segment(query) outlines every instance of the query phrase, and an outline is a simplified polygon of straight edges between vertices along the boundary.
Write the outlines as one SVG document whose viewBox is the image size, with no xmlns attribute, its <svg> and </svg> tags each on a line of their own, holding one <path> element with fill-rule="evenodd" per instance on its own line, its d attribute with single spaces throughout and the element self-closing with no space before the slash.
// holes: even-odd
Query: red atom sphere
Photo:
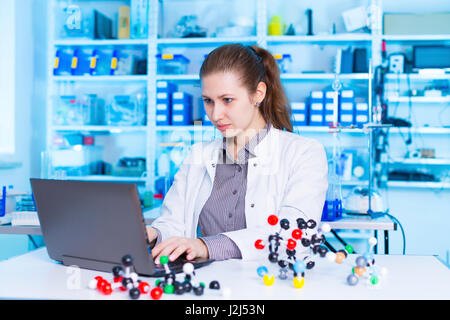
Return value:
<svg viewBox="0 0 450 320">
<path fill-rule="evenodd" d="M 143 281 L 139 283 L 138 288 L 140 290 L 141 294 L 146 294 L 150 291 L 149 288 L 150 290 L 150 286 L 147 282 L 143 282 Z"/>
<path fill-rule="evenodd" d="M 278 217 L 275 215 L 270 215 L 268 218 L 268 223 L 273 226 L 277 224 L 278 222 Z"/>
<path fill-rule="evenodd" d="M 302 237 L 302 231 L 300 229 L 296 229 L 292 231 L 292 237 L 297 240 L 300 240 Z"/>
<path fill-rule="evenodd" d="M 163 293 L 163 290 L 159 287 L 155 287 L 155 288 L 151 290 L 150 294 L 152 298 L 152 299 L 156 300 L 160 299 Z"/>
<path fill-rule="evenodd" d="M 295 249 L 296 245 L 297 244 L 295 240 L 291 239 L 288 239 L 287 246 L 288 249 L 291 250 Z"/>
<path fill-rule="evenodd" d="M 258 239 L 255 243 L 255 248 L 259 250 L 264 249 L 265 246 L 264 245 L 262 240 L 260 239 Z"/>
</svg>

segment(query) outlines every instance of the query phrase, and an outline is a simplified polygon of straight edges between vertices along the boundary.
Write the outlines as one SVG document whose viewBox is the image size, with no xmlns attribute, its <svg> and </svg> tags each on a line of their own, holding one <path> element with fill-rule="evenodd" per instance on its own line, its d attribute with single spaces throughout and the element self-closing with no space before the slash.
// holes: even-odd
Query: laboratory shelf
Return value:
<svg viewBox="0 0 450 320">
<path fill-rule="evenodd" d="M 78 131 L 101 132 L 109 132 L 113 133 L 128 132 L 133 132 L 140 131 L 144 132 L 148 130 L 148 127 L 144 126 L 105 126 L 97 125 L 99 126 L 94 125 L 86 126 L 80 125 L 82 126 L 52 126 L 52 129 L 56 131 Z"/>
<path fill-rule="evenodd" d="M 294 126 L 294 132 L 299 133 L 333 133 L 336 129 L 331 128 L 326 126 Z M 338 130 L 343 133 L 361 134 L 365 133 L 363 129 L 355 128 L 343 128 Z"/>
<path fill-rule="evenodd" d="M 410 103 L 408 102 L 417 103 L 427 103 L 434 104 L 449 103 L 450 101 L 450 96 L 433 97 L 419 96 L 410 96 L 412 97 L 404 96 L 399 96 L 397 97 L 393 96 L 391 97 L 387 97 L 387 101 L 389 102 L 398 103 Z"/>
<path fill-rule="evenodd" d="M 389 159 L 389 163 L 394 164 L 402 164 L 421 165 L 450 165 L 450 158 L 411 158 L 407 159 L 401 158 L 394 158 L 390 160 Z"/>
<path fill-rule="evenodd" d="M 352 73 L 346 74 L 324 73 L 284 73 L 280 75 L 282 80 L 332 80 L 336 79 L 343 80 L 369 80 L 369 73 Z"/>
<path fill-rule="evenodd" d="M 445 73 L 440 71 L 439 72 L 435 72 L 413 73 L 389 73 L 385 74 L 385 79 L 393 81 L 400 80 L 433 80 L 450 80 L 450 73 Z"/>
<path fill-rule="evenodd" d="M 445 135 L 450 134 L 450 128 L 444 127 L 409 127 L 411 128 L 405 127 L 394 127 L 386 129 L 389 130 L 391 134 L 405 134 L 410 132 L 412 133 L 423 134 L 427 134 L 431 135 L 435 134 L 439 134 Z"/>
<path fill-rule="evenodd" d="M 372 36 L 370 34 L 360 33 L 350 33 L 348 34 L 345 33 L 341 34 L 333 34 L 317 35 L 309 36 L 305 35 L 293 36 L 267 36 L 266 38 L 269 45 L 275 44 L 298 43 L 306 43 L 304 44 L 313 43 L 337 43 L 335 44 L 346 43 L 344 44 L 355 42 L 369 42 L 372 40 Z"/>
<path fill-rule="evenodd" d="M 392 180 L 387 182 L 388 187 L 405 188 L 411 188 L 430 189 L 450 189 L 450 182 L 438 182 L 416 181 L 392 181 Z"/>
<path fill-rule="evenodd" d="M 427 35 L 382 35 L 380 39 L 392 42 L 401 42 L 422 41 L 450 41 L 450 35 L 448 34 L 431 34 Z"/>
<path fill-rule="evenodd" d="M 68 176 L 64 177 L 65 180 L 88 181 L 114 182 L 121 182 L 140 183 L 144 183 L 146 182 L 146 178 L 142 177 L 130 177 L 122 176 L 100 175 L 90 175 L 88 176 Z"/>
<path fill-rule="evenodd" d="M 131 46 L 140 45 L 148 45 L 148 39 L 77 39 L 73 39 L 59 39 L 54 41 L 52 45 L 57 46 L 114 46 L 119 45 L 123 46 L 124 45 L 128 46 L 133 45 Z"/>
<path fill-rule="evenodd" d="M 110 82 L 131 81 L 147 81 L 149 76 L 145 75 L 116 75 L 98 76 L 84 75 L 82 76 L 52 76 L 53 81 L 95 81 Z"/>
<path fill-rule="evenodd" d="M 167 131 L 207 131 L 211 132 L 215 130 L 214 126 L 189 125 L 183 126 L 178 126 L 171 125 L 167 126 L 156 126 L 156 131 L 162 132 Z"/>
<path fill-rule="evenodd" d="M 174 81 L 178 82 L 181 81 L 185 81 L 189 82 L 192 81 L 196 82 L 200 80 L 200 78 L 198 74 L 183 74 L 179 75 L 158 75 L 156 76 L 156 80 Z"/>
<path fill-rule="evenodd" d="M 251 36 L 249 37 L 223 37 L 225 38 L 217 37 L 203 37 L 181 38 L 160 38 L 156 40 L 158 45 L 174 46 L 181 45 L 179 46 L 192 45 L 220 45 L 228 43 L 237 43 L 235 42 L 244 43 L 257 43 L 257 36 Z"/>
</svg>

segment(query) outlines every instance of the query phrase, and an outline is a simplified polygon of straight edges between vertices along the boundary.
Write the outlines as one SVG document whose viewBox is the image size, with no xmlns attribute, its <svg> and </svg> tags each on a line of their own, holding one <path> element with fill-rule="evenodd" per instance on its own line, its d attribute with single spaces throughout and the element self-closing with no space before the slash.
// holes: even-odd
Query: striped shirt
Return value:
<svg viewBox="0 0 450 320">
<path fill-rule="evenodd" d="M 228 237 L 221 233 L 244 229 L 246 228 L 245 207 L 245 198 L 247 186 L 248 159 L 255 157 L 254 149 L 259 142 L 266 136 L 270 127 L 268 124 L 253 137 L 249 141 L 245 146 L 238 151 L 236 161 L 228 148 L 228 145 L 234 146 L 233 141 L 227 141 L 226 137 L 223 140 L 222 152 L 218 160 L 212 191 L 201 212 L 199 218 L 200 237 L 207 246 L 210 258 L 216 260 L 222 260 L 234 258 L 241 258 L 241 252 L 235 243 Z"/>
<path fill-rule="evenodd" d="M 255 157 L 254 150 L 257 145 L 267 134 L 270 129 L 270 125 L 266 123 L 266 126 L 253 137 L 249 141 L 245 146 L 238 151 L 236 161 L 228 148 L 227 142 L 234 147 L 232 142 L 223 137 L 222 153 L 220 154 L 216 168 L 215 177 L 211 193 L 202 210 L 199 217 L 198 230 L 198 235 L 208 248 L 209 258 L 217 261 L 222 260 L 236 258 L 242 258 L 240 250 L 234 242 L 228 237 L 221 233 L 244 229 L 246 228 L 245 207 L 245 198 L 247 186 L 248 159 Z M 156 244 L 160 243 L 162 238 L 160 231 L 156 228 L 158 235 Z"/>
</svg>

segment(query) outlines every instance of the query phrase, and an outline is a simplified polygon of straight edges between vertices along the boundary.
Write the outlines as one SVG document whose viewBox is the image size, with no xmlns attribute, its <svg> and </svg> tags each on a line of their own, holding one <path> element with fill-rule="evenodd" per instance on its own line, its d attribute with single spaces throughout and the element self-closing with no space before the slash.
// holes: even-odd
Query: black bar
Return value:
<svg viewBox="0 0 450 320">
<path fill-rule="evenodd" d="M 338 240 L 339 241 L 344 245 L 345 248 L 348 244 L 339 236 L 335 230 L 331 229 L 331 233 L 333 233 L 333 234 Z M 354 251 L 352 252 L 356 254 L 356 251 Z"/>
<path fill-rule="evenodd" d="M 325 243 L 325 245 L 331 252 L 336 253 L 337 251 L 329 242 L 325 240 L 324 245 Z"/>
<path fill-rule="evenodd" d="M 378 250 L 378 231 L 376 230 L 374 230 L 374 236 L 377 241 L 377 243 L 374 247 L 374 254 L 377 254 Z"/>
<path fill-rule="evenodd" d="M 384 230 L 384 234 L 385 246 L 385 254 L 389 254 L 389 237 L 388 230 Z"/>
</svg>

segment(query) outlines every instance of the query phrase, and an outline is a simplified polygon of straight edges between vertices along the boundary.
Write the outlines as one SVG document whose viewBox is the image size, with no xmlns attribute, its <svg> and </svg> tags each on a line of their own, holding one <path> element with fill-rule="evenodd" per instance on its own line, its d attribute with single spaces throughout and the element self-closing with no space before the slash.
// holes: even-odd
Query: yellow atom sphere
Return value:
<svg viewBox="0 0 450 320">
<path fill-rule="evenodd" d="M 270 286 L 273 285 L 274 281 L 275 281 L 275 277 L 273 276 L 274 275 L 270 276 L 266 274 L 265 276 L 264 274 L 263 281 L 266 286 Z"/>
<path fill-rule="evenodd" d="M 366 270 L 364 267 L 355 267 L 354 269 L 354 273 L 358 275 L 360 277 L 362 277 L 364 274 Z"/>
<path fill-rule="evenodd" d="M 299 289 L 303 287 L 305 282 L 304 278 L 302 277 L 298 278 L 300 277 L 294 277 L 293 282 L 295 288 Z"/>
</svg>

